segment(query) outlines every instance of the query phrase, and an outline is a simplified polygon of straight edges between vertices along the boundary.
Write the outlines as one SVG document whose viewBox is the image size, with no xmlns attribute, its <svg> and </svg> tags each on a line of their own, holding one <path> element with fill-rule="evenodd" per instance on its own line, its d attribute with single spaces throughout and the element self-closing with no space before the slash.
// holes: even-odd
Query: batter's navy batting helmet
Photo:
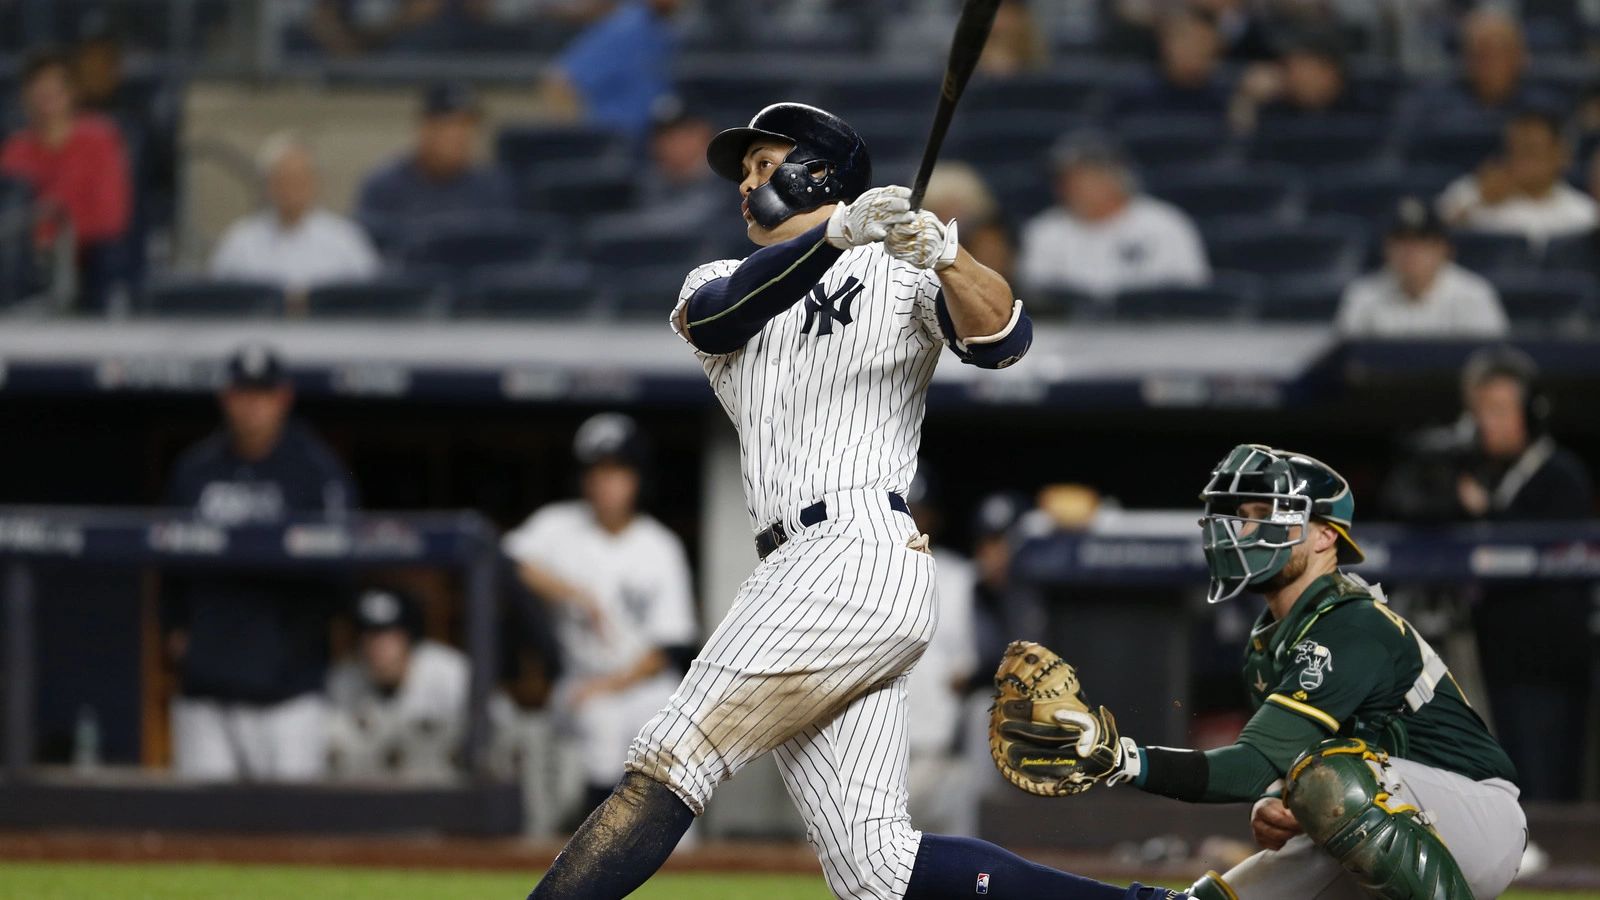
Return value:
<svg viewBox="0 0 1600 900">
<path fill-rule="evenodd" d="M 787 102 L 770 105 L 755 115 L 747 126 L 723 130 L 708 144 L 707 159 L 715 173 L 738 184 L 744 178 L 742 161 L 751 144 L 763 138 L 794 143 L 794 147 L 766 184 L 749 194 L 748 204 L 751 215 L 762 226 L 771 229 L 797 213 L 815 209 L 828 203 L 852 201 L 868 188 L 871 178 L 870 158 L 863 140 L 844 120 L 821 109 L 800 103 Z"/>
</svg>

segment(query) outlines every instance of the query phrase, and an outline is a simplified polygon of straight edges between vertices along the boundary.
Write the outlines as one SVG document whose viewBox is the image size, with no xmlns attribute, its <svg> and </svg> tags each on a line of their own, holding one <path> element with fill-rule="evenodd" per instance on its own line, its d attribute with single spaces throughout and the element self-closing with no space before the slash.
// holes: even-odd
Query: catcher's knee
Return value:
<svg viewBox="0 0 1600 900">
<path fill-rule="evenodd" d="M 1471 900 L 1472 894 L 1450 852 L 1416 808 L 1394 801 L 1382 779 L 1387 756 L 1382 751 L 1356 739 L 1333 739 L 1304 752 L 1289 769 L 1283 799 L 1307 836 L 1351 873 L 1375 896 L 1387 900 Z"/>
<path fill-rule="evenodd" d="M 1222 875 L 1214 871 L 1208 871 L 1185 891 L 1196 900 L 1239 900 L 1237 893 L 1227 884 Z"/>
</svg>

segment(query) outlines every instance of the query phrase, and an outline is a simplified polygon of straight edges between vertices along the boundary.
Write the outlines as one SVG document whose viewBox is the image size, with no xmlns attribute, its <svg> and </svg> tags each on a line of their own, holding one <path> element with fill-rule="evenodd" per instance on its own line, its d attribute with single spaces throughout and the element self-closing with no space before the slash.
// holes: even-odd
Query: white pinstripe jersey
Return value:
<svg viewBox="0 0 1600 900">
<path fill-rule="evenodd" d="M 800 510 L 831 493 L 857 490 L 892 491 L 904 494 L 915 471 L 927 389 L 944 340 L 935 308 L 941 285 L 936 275 L 890 257 L 878 243 L 846 250 L 802 300 L 769 321 L 740 349 L 724 355 L 697 352 L 713 389 L 740 436 L 744 489 L 754 530 L 759 531 L 780 520 L 793 532 Z M 703 284 L 731 274 L 740 264 L 738 260 L 720 260 L 697 267 L 687 277 L 671 320 L 677 332 L 678 312 Z"/>
</svg>

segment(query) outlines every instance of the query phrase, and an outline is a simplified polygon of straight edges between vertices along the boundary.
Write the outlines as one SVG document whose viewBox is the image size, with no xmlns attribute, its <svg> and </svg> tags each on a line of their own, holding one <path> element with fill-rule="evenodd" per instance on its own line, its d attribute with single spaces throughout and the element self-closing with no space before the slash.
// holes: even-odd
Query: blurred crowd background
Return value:
<svg viewBox="0 0 1600 900">
<path fill-rule="evenodd" d="M 198 0 L 0 1 L 0 332 L 112 341 L 138 327 L 177 357 L 192 324 L 233 328 L 218 382 L 119 399 L 55 386 L 0 400 L 11 483 L 0 502 L 174 506 L 225 526 L 393 509 L 474 508 L 504 530 L 500 671 L 492 706 L 495 770 L 528 782 L 530 829 L 569 825 L 619 773 L 626 741 L 664 698 L 732 592 L 718 541 L 747 527 L 723 485 L 730 435 L 708 398 L 657 403 L 594 374 L 635 364 L 594 325 L 671 340 L 665 320 L 686 271 L 703 261 L 748 253 L 735 190 L 705 167 L 706 141 L 777 99 L 812 101 L 848 118 L 868 140 L 878 184 L 909 180 L 923 145 L 958 4 L 947 0 Z M 999 412 L 935 402 L 912 506 L 938 546 L 944 625 L 917 674 L 913 741 L 919 826 L 972 832 L 988 767 L 978 734 L 991 666 L 1008 639 L 1059 634 L 1061 610 L 1150 600 L 1187 610 L 1178 639 L 1192 716 L 1175 740 L 1227 741 L 1244 719 L 1236 658 L 1254 608 L 1205 609 L 1194 591 L 1047 591 L 1016 584 L 1013 554 L 1031 538 L 1131 521 L 1139 510 L 1187 508 L 1215 459 L 1239 441 L 1290 443 L 1343 469 L 1357 489 L 1358 524 L 1562 521 L 1590 548 L 1600 427 L 1591 361 L 1600 279 L 1600 4 L 1591 0 L 1006 0 L 926 198 L 978 258 L 1010 278 L 1048 342 L 1057 334 L 1116 337 L 1116 371 L 1229 352 L 1247 369 L 1271 368 L 1280 348 L 1396 340 L 1450 347 L 1443 373 L 1401 375 L 1372 402 L 1298 407 L 1294 396 L 1249 400 L 1228 411 L 1145 412 L 1121 394 L 1061 410 L 1042 395 L 1001 396 Z M 380 577 L 219 572 L 106 577 L 97 570 L 53 574 L 44 593 L 40 760 L 145 764 L 199 779 L 455 779 L 461 771 L 470 662 L 461 651 L 459 586 L 432 572 Z M 1456 575 L 1391 591 L 1470 684 L 1520 768 L 1525 799 L 1564 802 L 1600 796 L 1593 581 L 1476 582 Z M 594 340 L 591 363 L 528 407 L 454 401 L 448 392 L 381 400 L 306 392 L 292 352 L 257 335 L 330 334 L 371 356 L 396 332 L 423 338 L 486 321 L 509 339 Z M 1113 641 L 1066 637 L 1110 667 L 1139 633 L 1118 619 Z M 84 674 L 90 658 L 133 675 L 133 698 Z"/>
</svg>

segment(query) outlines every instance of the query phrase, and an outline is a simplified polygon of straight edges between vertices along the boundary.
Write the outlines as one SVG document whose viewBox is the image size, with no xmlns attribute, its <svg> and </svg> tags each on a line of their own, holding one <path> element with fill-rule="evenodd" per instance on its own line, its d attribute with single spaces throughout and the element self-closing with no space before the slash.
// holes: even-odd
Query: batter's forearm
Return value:
<svg viewBox="0 0 1600 900">
<path fill-rule="evenodd" d="M 993 335 L 1003 330 L 1011 322 L 1015 299 L 1010 286 L 1003 277 L 971 256 L 964 248 L 957 253 L 955 262 L 937 271 L 943 289 L 950 318 L 955 328 L 955 337 L 961 341 Z"/>
</svg>

